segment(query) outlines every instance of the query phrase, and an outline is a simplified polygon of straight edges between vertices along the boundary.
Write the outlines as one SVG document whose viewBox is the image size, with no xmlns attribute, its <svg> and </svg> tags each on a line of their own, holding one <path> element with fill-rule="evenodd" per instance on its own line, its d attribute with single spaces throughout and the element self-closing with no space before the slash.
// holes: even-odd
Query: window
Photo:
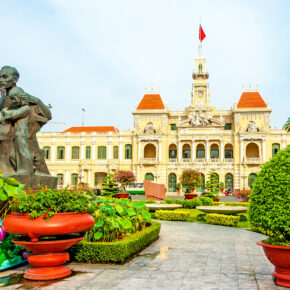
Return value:
<svg viewBox="0 0 290 290">
<path fill-rule="evenodd" d="M 63 146 L 58 146 L 57 149 L 57 159 L 61 160 L 64 159 L 65 149 L 65 147 Z"/>
<path fill-rule="evenodd" d="M 45 146 L 43 149 L 45 154 L 45 159 L 50 159 L 50 147 L 49 146 Z"/>
<path fill-rule="evenodd" d="M 152 173 L 146 173 L 145 176 L 145 180 L 154 181 L 154 177 Z"/>
<path fill-rule="evenodd" d="M 203 149 L 198 149 L 196 152 L 196 158 L 200 159 L 205 158 L 205 150 Z"/>
<path fill-rule="evenodd" d="M 248 178 L 248 185 L 251 189 L 252 187 L 254 182 L 255 182 L 257 175 L 255 173 L 251 173 Z"/>
<path fill-rule="evenodd" d="M 175 173 L 170 173 L 168 177 L 168 191 L 171 192 L 176 192 L 176 188 L 177 178 Z"/>
<path fill-rule="evenodd" d="M 126 144 L 125 147 L 125 159 L 132 159 L 132 145 L 128 144 Z"/>
<path fill-rule="evenodd" d="M 233 175 L 231 173 L 227 173 L 225 176 L 225 190 L 229 190 L 227 189 L 233 190 Z"/>
<path fill-rule="evenodd" d="M 172 124 L 170 125 L 171 127 L 171 131 L 173 131 L 177 130 L 176 124 Z"/>
<path fill-rule="evenodd" d="M 77 146 L 73 146 L 72 149 L 72 157 L 70 158 L 75 159 L 79 159 L 79 147 Z"/>
<path fill-rule="evenodd" d="M 90 146 L 86 146 L 86 159 L 91 159 L 91 147 Z"/>
<path fill-rule="evenodd" d="M 106 147 L 104 146 L 99 146 L 98 149 L 98 159 L 106 159 Z"/>
<path fill-rule="evenodd" d="M 175 144 L 171 144 L 169 147 L 169 159 L 173 159 L 177 158 L 177 146 Z"/>
<path fill-rule="evenodd" d="M 189 144 L 184 144 L 182 150 L 182 158 L 187 159 L 191 158 L 191 148 Z"/>
<path fill-rule="evenodd" d="M 114 146 L 113 149 L 113 159 L 118 159 L 119 157 L 118 158 L 119 153 L 119 149 L 118 146 Z"/>
<path fill-rule="evenodd" d="M 202 74 L 202 64 L 199 64 L 198 69 L 200 74 L 201 72 Z"/>
<path fill-rule="evenodd" d="M 64 175 L 62 174 L 57 174 L 57 185 L 63 185 Z"/>
<path fill-rule="evenodd" d="M 233 150 L 230 149 L 226 149 L 225 152 L 225 158 L 228 159 L 233 158 Z"/>
<path fill-rule="evenodd" d="M 219 148 L 217 144 L 212 144 L 210 148 L 210 158 L 217 159 L 219 158 Z"/>
<path fill-rule="evenodd" d="M 272 144 L 272 158 L 280 149 L 280 144 L 276 143 L 274 144 Z"/>
<path fill-rule="evenodd" d="M 77 185 L 78 183 L 78 174 L 75 173 L 71 175 L 72 180 L 71 178 L 71 184 L 73 185 Z"/>
<path fill-rule="evenodd" d="M 232 123 L 226 123 L 224 129 L 227 130 L 232 130 Z"/>
</svg>

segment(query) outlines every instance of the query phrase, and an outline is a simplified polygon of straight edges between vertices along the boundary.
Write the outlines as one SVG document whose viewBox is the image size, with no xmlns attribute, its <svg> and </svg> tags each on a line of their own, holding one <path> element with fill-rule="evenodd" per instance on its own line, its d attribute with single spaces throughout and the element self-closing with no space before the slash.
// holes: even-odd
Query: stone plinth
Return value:
<svg viewBox="0 0 290 290">
<path fill-rule="evenodd" d="M 146 180 L 144 180 L 144 187 L 145 193 L 147 200 L 162 200 L 166 198 L 166 188 L 164 184 L 157 184 L 153 182 Z"/>
<path fill-rule="evenodd" d="M 42 187 L 46 186 L 49 188 L 56 188 L 57 186 L 57 177 L 52 176 L 43 174 L 44 175 L 18 175 L 14 174 L 12 175 L 6 175 L 6 177 L 10 177 L 14 178 L 20 182 L 21 184 L 25 184 L 25 190 L 31 189 L 36 190 L 40 189 L 41 186 Z"/>
</svg>

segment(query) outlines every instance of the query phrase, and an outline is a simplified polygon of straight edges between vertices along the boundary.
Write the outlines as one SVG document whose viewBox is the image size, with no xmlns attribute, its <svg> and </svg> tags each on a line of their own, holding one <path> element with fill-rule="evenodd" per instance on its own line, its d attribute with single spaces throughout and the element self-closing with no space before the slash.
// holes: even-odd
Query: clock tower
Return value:
<svg viewBox="0 0 290 290">
<path fill-rule="evenodd" d="M 194 107 L 198 107 L 200 108 L 209 106 L 210 97 L 209 90 L 209 85 L 207 81 L 207 80 L 209 76 L 208 72 L 206 70 L 206 60 L 203 55 L 202 52 L 202 46 L 200 43 L 198 50 L 198 56 L 195 61 L 195 71 L 192 75 L 192 76 L 194 80 L 192 87 L 191 98 L 191 105 Z"/>
</svg>

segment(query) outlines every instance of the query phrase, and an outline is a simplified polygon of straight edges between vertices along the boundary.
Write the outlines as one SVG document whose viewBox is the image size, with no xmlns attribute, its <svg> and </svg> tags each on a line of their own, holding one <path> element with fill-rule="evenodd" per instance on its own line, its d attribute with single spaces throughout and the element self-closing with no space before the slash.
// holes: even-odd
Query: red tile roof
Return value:
<svg viewBox="0 0 290 290">
<path fill-rule="evenodd" d="M 76 133 L 83 132 L 115 132 L 115 133 L 119 132 L 119 130 L 113 126 L 91 126 L 87 127 L 71 127 L 63 131 L 63 133 L 70 132 Z"/>
<path fill-rule="evenodd" d="M 161 94 L 145 94 L 137 107 L 137 110 L 158 110 L 165 109 L 165 107 L 160 95 Z"/>
<path fill-rule="evenodd" d="M 264 101 L 259 92 L 243 92 L 237 105 L 237 108 L 267 108 L 267 104 Z"/>
</svg>

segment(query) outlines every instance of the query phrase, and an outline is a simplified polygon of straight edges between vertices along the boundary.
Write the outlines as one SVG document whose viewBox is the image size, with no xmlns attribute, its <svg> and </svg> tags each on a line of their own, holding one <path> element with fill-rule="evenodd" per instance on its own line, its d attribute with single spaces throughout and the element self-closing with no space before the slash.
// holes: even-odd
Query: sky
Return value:
<svg viewBox="0 0 290 290">
<path fill-rule="evenodd" d="M 120 0 L 28 0 L 0 0 L 1 17 L 0 66 L 9 65 L 14 66 L 21 72 L 18 86 L 52 106 L 53 120 L 43 127 L 42 131 L 61 131 L 69 127 L 82 125 L 82 108 L 85 108 L 84 119 L 85 126 L 115 126 L 120 129 L 133 129 L 133 121 L 132 112 L 143 96 L 146 88 L 160 88 L 160 94 L 170 110 L 183 110 L 191 101 L 192 74 L 198 46 L 198 31 L 200 20 L 206 35 L 203 44 L 203 53 L 206 58 L 211 96 L 211 104 L 220 109 L 230 109 L 239 98 L 244 88 L 249 86 L 258 87 L 259 92 L 272 109 L 271 126 L 281 128 L 289 116 L 290 98 L 290 2 L 286 0 L 218 0 Z"/>
</svg>

